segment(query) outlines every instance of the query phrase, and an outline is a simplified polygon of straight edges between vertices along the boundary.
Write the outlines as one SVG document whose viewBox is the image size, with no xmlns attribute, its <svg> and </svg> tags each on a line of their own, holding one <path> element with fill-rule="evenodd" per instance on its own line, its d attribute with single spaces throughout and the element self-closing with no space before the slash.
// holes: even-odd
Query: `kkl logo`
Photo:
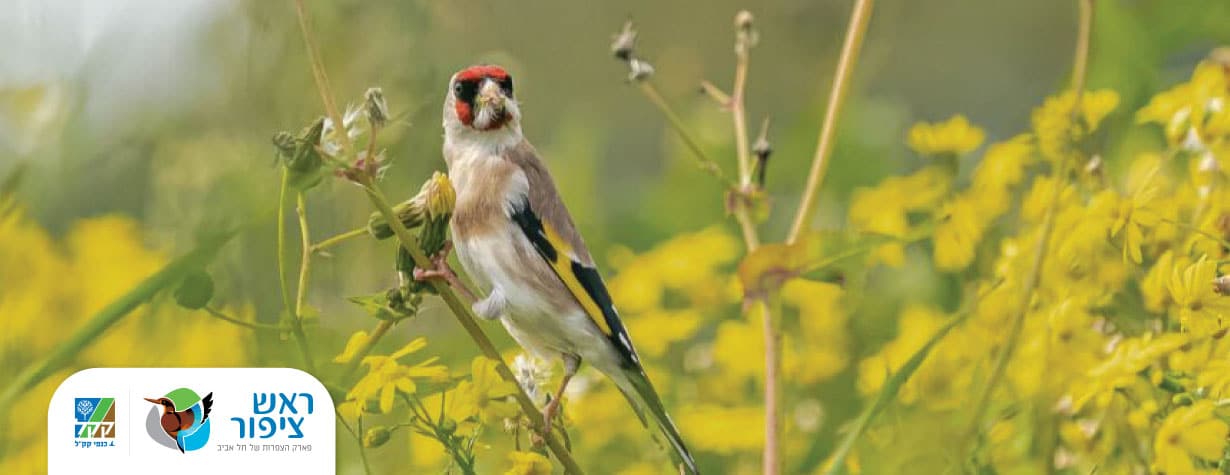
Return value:
<svg viewBox="0 0 1230 475">
<path fill-rule="evenodd" d="M 311 393 L 271 393 L 252 393 L 253 415 L 247 418 L 233 417 L 229 419 L 239 424 L 239 438 L 254 438 L 269 439 L 280 433 L 291 439 L 303 438 L 302 426 L 306 416 L 314 413 L 314 399 Z M 301 415 L 300 411 L 305 408 Z"/>
</svg>

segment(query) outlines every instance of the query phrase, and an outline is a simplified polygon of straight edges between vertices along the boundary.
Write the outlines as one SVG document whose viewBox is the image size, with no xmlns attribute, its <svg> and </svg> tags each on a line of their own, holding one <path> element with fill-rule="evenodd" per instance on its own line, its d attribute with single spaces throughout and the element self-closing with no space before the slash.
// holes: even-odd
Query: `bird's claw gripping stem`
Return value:
<svg viewBox="0 0 1230 475">
<path fill-rule="evenodd" d="M 442 279 L 449 285 L 455 289 L 470 301 L 474 301 L 475 297 L 458 277 L 448 263 L 448 255 L 452 248 L 452 242 L 446 241 L 443 248 L 437 253 L 431 257 L 433 268 L 426 269 L 415 267 L 412 274 L 414 280 L 424 282 L 433 279 Z"/>
</svg>

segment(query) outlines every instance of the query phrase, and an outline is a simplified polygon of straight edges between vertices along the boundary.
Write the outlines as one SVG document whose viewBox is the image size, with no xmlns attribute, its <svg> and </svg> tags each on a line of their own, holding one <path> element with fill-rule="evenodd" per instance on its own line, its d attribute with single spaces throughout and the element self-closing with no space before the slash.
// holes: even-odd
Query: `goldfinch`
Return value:
<svg viewBox="0 0 1230 475">
<path fill-rule="evenodd" d="M 598 270 L 570 216 L 542 159 L 522 134 L 520 109 L 514 97 L 512 78 L 502 67 L 490 65 L 468 67 L 452 76 L 444 103 L 443 118 L 444 138 L 443 153 L 458 198 L 450 227 L 457 259 L 483 296 L 472 307 L 482 319 L 499 319 L 514 339 L 531 354 L 550 361 L 561 357 L 565 370 L 560 388 L 543 412 L 550 422 L 564 389 L 584 360 L 608 376 L 625 395 L 644 424 L 647 412 L 669 443 L 675 463 L 688 473 L 697 473 L 695 463 L 644 370 Z"/>
</svg>

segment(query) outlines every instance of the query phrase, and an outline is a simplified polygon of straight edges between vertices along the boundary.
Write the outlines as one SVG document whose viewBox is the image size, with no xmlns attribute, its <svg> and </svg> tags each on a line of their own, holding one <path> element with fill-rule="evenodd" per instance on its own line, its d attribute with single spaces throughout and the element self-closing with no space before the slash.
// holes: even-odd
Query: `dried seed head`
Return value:
<svg viewBox="0 0 1230 475">
<path fill-rule="evenodd" d="M 743 10 L 736 14 L 734 22 L 736 29 L 735 51 L 737 55 L 742 55 L 746 54 L 748 50 L 755 46 L 758 40 L 758 33 L 754 27 L 754 17 L 749 11 Z"/>
<path fill-rule="evenodd" d="M 621 31 L 615 35 L 611 46 L 611 50 L 614 56 L 619 59 L 625 61 L 632 61 L 637 33 L 633 28 L 632 20 L 628 20 L 624 25 Z"/>
<path fill-rule="evenodd" d="M 367 116 L 370 123 L 373 128 L 381 128 L 385 126 L 389 119 L 389 113 L 387 103 L 380 88 L 373 87 L 368 89 L 365 93 L 365 107 Z"/>
<path fill-rule="evenodd" d="M 755 168 L 756 178 L 757 182 L 762 189 L 765 185 L 767 165 L 768 160 L 773 150 L 771 143 L 767 140 L 767 136 L 770 119 L 766 118 L 763 123 L 758 137 L 752 146 L 752 152 L 756 157 L 757 160 Z"/>
<path fill-rule="evenodd" d="M 754 17 L 748 10 L 741 10 L 736 14 L 734 22 L 737 29 L 741 31 L 750 31 L 753 27 Z"/>
<path fill-rule="evenodd" d="M 629 79 L 636 82 L 639 82 L 649 78 L 654 74 L 654 67 L 649 63 L 639 59 L 633 58 L 629 60 L 629 69 L 630 67 Z"/>
</svg>

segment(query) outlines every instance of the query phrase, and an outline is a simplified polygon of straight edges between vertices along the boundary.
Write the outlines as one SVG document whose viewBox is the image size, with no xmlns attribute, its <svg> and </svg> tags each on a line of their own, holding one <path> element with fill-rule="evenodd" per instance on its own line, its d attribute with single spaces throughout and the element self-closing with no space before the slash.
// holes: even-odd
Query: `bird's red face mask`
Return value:
<svg viewBox="0 0 1230 475">
<path fill-rule="evenodd" d="M 456 115 L 459 121 L 466 126 L 485 131 L 501 128 L 513 118 L 510 108 L 515 106 L 510 104 L 513 100 L 513 80 L 504 69 L 497 66 L 480 65 L 467 68 L 457 73 L 452 90 Z"/>
</svg>

